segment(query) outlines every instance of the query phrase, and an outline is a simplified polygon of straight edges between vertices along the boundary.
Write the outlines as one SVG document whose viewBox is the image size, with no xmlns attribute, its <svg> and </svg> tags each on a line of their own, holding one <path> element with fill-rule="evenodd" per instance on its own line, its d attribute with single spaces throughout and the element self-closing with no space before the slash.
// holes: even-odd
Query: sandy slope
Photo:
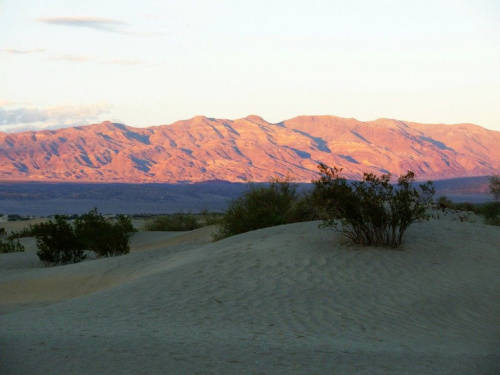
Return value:
<svg viewBox="0 0 500 375">
<path fill-rule="evenodd" d="M 442 218 L 411 226 L 403 251 L 351 247 L 340 244 L 334 232 L 319 230 L 316 222 L 275 227 L 249 233 L 214 243 L 206 243 L 211 228 L 185 233 L 138 233 L 132 239 L 133 251 L 129 255 L 52 268 L 40 267 L 33 253 L 0 255 L 0 374 L 164 374 L 247 374 L 500 374 L 500 228 Z"/>
</svg>

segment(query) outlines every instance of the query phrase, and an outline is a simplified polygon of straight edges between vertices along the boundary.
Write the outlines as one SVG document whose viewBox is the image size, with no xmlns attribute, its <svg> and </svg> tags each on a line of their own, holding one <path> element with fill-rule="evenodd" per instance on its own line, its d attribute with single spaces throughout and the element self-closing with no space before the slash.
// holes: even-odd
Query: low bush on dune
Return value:
<svg viewBox="0 0 500 375">
<path fill-rule="evenodd" d="M 492 225 L 500 226 L 500 202 L 491 202 L 485 204 L 481 206 L 480 214 L 483 216 L 485 224 Z"/>
<path fill-rule="evenodd" d="M 4 241 L 0 239 L 0 254 L 5 253 L 25 252 L 25 247 L 17 240 L 8 240 Z"/>
<path fill-rule="evenodd" d="M 29 226 L 25 227 L 18 231 L 14 231 L 10 233 L 7 237 L 7 239 L 11 240 L 28 237 L 33 237 L 35 236 L 34 231 L 36 230 L 34 226 L 35 225 L 30 224 Z"/>
<path fill-rule="evenodd" d="M 95 209 L 75 219 L 74 226 L 75 235 L 80 239 L 82 248 L 88 249 L 94 251 L 98 257 L 106 257 L 119 255 L 128 253 L 130 249 L 128 242 L 129 233 L 135 231 L 130 219 L 123 215 L 119 215 L 116 220 L 111 220 L 107 219 Z"/>
<path fill-rule="evenodd" d="M 369 173 L 365 173 L 362 180 L 350 183 L 344 178 L 340 176 L 342 169 L 329 167 L 324 164 L 319 165 L 320 179 L 313 181 L 315 188 L 313 195 L 316 206 L 321 210 L 324 217 L 322 227 L 335 229 L 347 237 L 352 243 L 364 246 L 374 245 L 396 248 L 403 242 L 405 231 L 414 222 L 426 218 L 426 210 L 431 203 L 434 191 L 431 181 L 419 186 L 420 190 L 413 187 L 414 173 L 410 171 L 405 175 L 400 176 L 396 185 L 390 184 L 391 174 L 385 174 L 379 177 Z"/>
<path fill-rule="evenodd" d="M 441 196 L 436 200 L 435 207 L 443 211 L 447 209 L 451 210 L 468 212 L 472 212 L 476 214 L 480 213 L 480 205 L 467 202 L 454 203 L 450 199 L 445 196 Z"/>
<path fill-rule="evenodd" d="M 221 213 L 211 212 L 205 209 L 196 214 L 186 213 L 177 213 L 157 216 L 147 221 L 144 226 L 144 230 L 149 231 L 188 231 L 207 226 L 219 224 L 222 216 L 224 216 Z"/>
<path fill-rule="evenodd" d="M 203 227 L 196 216 L 192 214 L 179 213 L 175 213 L 170 215 L 158 216 L 147 222 L 144 227 L 144 230 L 149 231 L 187 231 L 197 229 Z"/>
<path fill-rule="evenodd" d="M 8 238 L 5 228 L 0 228 L 0 254 L 5 253 L 24 252 L 25 250 L 24 246 L 17 240 L 9 239 Z M 7 237 L 7 239 L 6 240 L 3 238 Z"/>
<path fill-rule="evenodd" d="M 490 192 L 494 196 L 495 201 L 486 204 L 482 206 L 480 214 L 484 217 L 484 222 L 489 225 L 493 225 L 500 226 L 500 175 L 496 174 L 489 178 L 490 186 L 489 184 Z"/>
<path fill-rule="evenodd" d="M 499 174 L 495 174 L 489 177 L 489 186 L 490 192 L 494 197 L 495 201 L 499 202 L 500 198 L 500 176 Z"/>
<path fill-rule="evenodd" d="M 213 212 L 209 212 L 208 210 L 204 209 L 199 214 L 200 218 L 201 218 L 200 222 L 204 225 L 206 226 L 215 225 L 219 224 L 223 215 L 221 213 Z"/>
<path fill-rule="evenodd" d="M 37 254 L 39 258 L 46 266 L 51 265 L 74 263 L 82 261 L 86 258 L 86 253 L 82 245 L 82 241 L 77 237 L 72 226 L 67 220 L 65 216 L 60 215 L 56 215 L 54 221 L 50 221 L 45 223 L 36 224 Z"/>
<path fill-rule="evenodd" d="M 75 219 L 74 225 L 70 224 L 65 216 L 56 215 L 55 220 L 35 225 L 34 231 L 38 249 L 37 254 L 42 262 L 48 265 L 75 263 L 82 261 L 86 258 L 88 250 L 93 251 L 99 257 L 106 257 L 124 254 L 130 252 L 129 241 L 130 232 L 135 231 L 130 219 L 122 215 L 118 216 L 116 220 L 106 219 L 95 209 Z"/>
<path fill-rule="evenodd" d="M 258 186 L 254 184 L 249 184 L 248 189 L 242 196 L 230 202 L 227 210 L 222 218 L 217 232 L 212 235 L 215 241 L 231 236 L 263 228 L 296 222 L 312 220 L 316 218 L 314 209 L 306 194 L 300 197 L 297 191 L 297 184 L 293 183 L 289 177 L 281 180 L 277 179 L 272 180 L 269 186 Z"/>
</svg>

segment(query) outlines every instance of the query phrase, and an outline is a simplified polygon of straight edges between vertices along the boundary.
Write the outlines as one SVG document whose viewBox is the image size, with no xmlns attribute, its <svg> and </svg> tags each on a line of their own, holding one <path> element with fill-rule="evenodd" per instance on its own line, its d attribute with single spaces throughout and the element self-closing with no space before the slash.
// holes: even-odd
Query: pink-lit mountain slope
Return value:
<svg viewBox="0 0 500 375">
<path fill-rule="evenodd" d="M 458 177 L 489 175 L 500 172 L 500 133 L 469 124 L 449 125 L 430 125 L 387 119 L 366 122 L 329 116 L 301 116 L 276 124 L 269 123 L 256 115 L 237 120 L 211 119 L 200 116 L 168 125 L 145 128 L 135 128 L 109 122 L 79 127 L 47 131 L 15 133 L 0 133 L 0 179 L 4 181 L 83 181 L 106 182 L 195 182 L 213 180 L 240 181 L 267 181 L 272 177 L 289 175 L 300 181 L 308 182 L 317 176 L 317 166 L 320 161 L 331 166 L 343 167 L 346 177 L 357 178 L 365 172 L 402 174 L 412 169 L 419 179 L 440 179 Z"/>
</svg>

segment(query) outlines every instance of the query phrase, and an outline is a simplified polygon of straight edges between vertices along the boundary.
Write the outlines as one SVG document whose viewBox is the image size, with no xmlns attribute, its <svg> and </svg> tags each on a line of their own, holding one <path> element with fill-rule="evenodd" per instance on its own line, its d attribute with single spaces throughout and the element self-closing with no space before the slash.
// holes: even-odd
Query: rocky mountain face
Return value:
<svg viewBox="0 0 500 375">
<path fill-rule="evenodd" d="M 357 179 L 365 172 L 401 174 L 412 169 L 420 180 L 487 175 L 500 172 L 500 133 L 469 124 L 449 125 L 430 125 L 387 119 L 366 122 L 329 116 L 300 116 L 274 125 L 257 116 L 250 116 L 237 120 L 215 119 L 200 116 L 168 125 L 145 128 L 135 128 L 110 122 L 57 130 L 8 134 L 0 132 L 0 179 L 4 181 L 24 181 L 147 182 L 184 183 L 216 180 L 235 181 L 267 181 L 271 178 L 289 175 L 298 181 L 308 182 L 317 177 L 317 164 L 321 163 L 344 168 L 344 176 Z"/>
</svg>

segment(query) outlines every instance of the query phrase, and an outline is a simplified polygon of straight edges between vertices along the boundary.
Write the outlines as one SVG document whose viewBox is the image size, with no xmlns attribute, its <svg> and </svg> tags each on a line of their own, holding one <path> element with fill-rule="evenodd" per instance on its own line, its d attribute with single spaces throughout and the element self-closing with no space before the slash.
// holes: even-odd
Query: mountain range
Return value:
<svg viewBox="0 0 500 375">
<path fill-rule="evenodd" d="M 299 182 L 308 182 L 317 177 L 317 166 L 320 162 L 343 168 L 344 177 L 358 179 L 364 172 L 401 174 L 413 170 L 419 180 L 492 175 L 500 171 L 500 133 L 470 124 L 445 125 L 441 124 L 422 124 L 391 119 L 381 119 L 366 122 L 332 116 L 300 116 L 278 123 L 270 123 L 258 116 L 252 115 L 238 120 L 217 119 L 200 116 L 168 125 L 140 128 L 109 122 L 78 127 L 17 133 L 0 133 L 0 180 L 5 181 L 83 182 L 174 183 L 191 183 L 207 181 L 267 181 L 273 177 L 290 176 Z"/>
</svg>

